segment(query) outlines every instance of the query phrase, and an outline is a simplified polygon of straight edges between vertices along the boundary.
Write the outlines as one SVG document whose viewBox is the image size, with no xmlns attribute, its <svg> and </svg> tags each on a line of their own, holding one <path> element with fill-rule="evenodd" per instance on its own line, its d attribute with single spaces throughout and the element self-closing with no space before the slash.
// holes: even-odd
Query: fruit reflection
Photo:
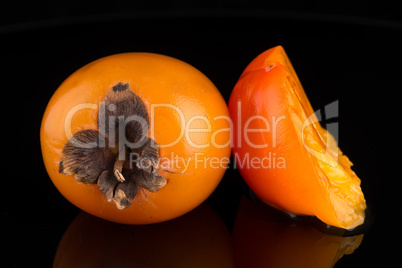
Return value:
<svg viewBox="0 0 402 268">
<path fill-rule="evenodd" d="M 319 231 L 311 225 L 311 222 L 306 222 L 302 220 L 292 219 L 277 211 L 257 201 L 253 201 L 243 196 L 241 200 L 234 224 L 233 235 L 236 267 L 284 267 L 299 268 L 297 267 L 322 268 L 333 267 L 338 260 L 345 254 L 351 254 L 358 248 L 363 238 L 363 234 L 348 237 L 336 236 L 323 233 Z"/>
<path fill-rule="evenodd" d="M 54 267 L 167 267 L 234 267 L 232 246 L 230 235 L 226 227 L 217 214 L 209 206 L 202 205 L 193 211 L 177 219 L 158 224 L 137 226 L 133 225 L 124 225 L 106 221 L 82 212 L 74 220 L 64 234 L 59 244 L 54 261 Z"/>
</svg>

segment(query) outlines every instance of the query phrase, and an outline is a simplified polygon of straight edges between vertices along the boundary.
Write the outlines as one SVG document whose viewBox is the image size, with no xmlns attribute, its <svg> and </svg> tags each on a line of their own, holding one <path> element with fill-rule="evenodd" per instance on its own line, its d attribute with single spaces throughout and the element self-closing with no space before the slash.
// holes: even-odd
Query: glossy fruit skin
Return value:
<svg viewBox="0 0 402 268">
<path fill-rule="evenodd" d="M 229 102 L 229 109 L 233 124 L 233 137 L 234 145 L 232 150 L 240 171 L 244 179 L 249 186 L 262 201 L 278 209 L 298 215 L 315 215 L 327 224 L 344 228 L 355 227 L 354 225 L 347 225 L 341 222 L 334 208 L 333 196 L 336 190 L 330 176 L 319 168 L 319 163 L 306 148 L 308 147 L 301 138 L 303 118 L 312 115 L 315 120 L 314 111 L 283 48 L 279 46 L 265 51 L 255 58 L 246 68 L 240 77 L 232 92 Z M 365 208 L 365 203 L 359 186 L 360 181 L 349 167 L 345 167 L 357 192 L 356 196 L 361 202 L 358 209 Z M 312 135 L 318 140 L 318 136 L 325 137 L 331 135 L 318 124 L 314 124 L 316 129 Z M 265 165 L 242 165 L 246 158 L 250 159 L 249 164 L 252 159 L 266 159 Z M 339 162 L 343 161 L 351 164 L 346 156 L 340 155 Z M 247 128 L 252 130 L 245 132 Z"/>
<path fill-rule="evenodd" d="M 292 213 L 312 215 L 311 206 L 302 200 L 288 200 L 301 198 L 296 192 L 304 192 L 313 184 L 317 184 L 315 170 L 301 143 L 297 143 L 298 137 L 292 124 L 284 124 L 288 121 L 282 120 L 276 124 L 276 133 L 286 133 L 286 135 L 278 135 L 275 139 L 271 132 L 261 134 L 257 132 L 248 134 L 250 142 L 246 142 L 244 133 L 240 132 L 244 128 L 248 119 L 256 115 L 261 115 L 268 120 L 269 124 L 273 126 L 278 118 L 290 118 L 291 116 L 286 104 L 287 99 L 286 92 L 281 89 L 286 78 L 286 70 L 281 66 L 277 65 L 268 72 L 264 69 L 257 69 L 250 72 L 246 69 L 233 90 L 229 103 L 229 107 L 234 125 L 234 142 L 233 153 L 241 159 L 248 154 L 250 159 L 255 158 L 262 159 L 270 154 L 275 154 L 276 158 L 292 153 L 295 157 L 286 157 L 286 167 L 273 167 L 269 169 L 248 167 L 239 168 L 242 175 L 250 187 L 263 201 Z M 284 180 L 271 179 L 270 176 L 289 178 L 289 171 L 296 176 L 300 176 L 304 178 L 287 184 Z M 287 191 L 284 187 L 289 187 L 295 194 L 284 197 L 282 192 L 277 189 L 283 189 L 283 193 Z M 249 124 L 256 129 L 259 122 L 255 119 Z M 263 145 L 267 139 L 268 146 L 264 148 L 255 148 L 254 145 Z M 322 197 L 318 193 L 310 192 L 311 197 Z M 244 92 L 245 87 L 253 90 Z M 323 203 L 323 200 L 316 200 L 315 202 Z M 310 187 L 317 190 L 321 187 Z M 264 102 L 269 101 L 269 106 Z M 239 118 L 243 121 L 239 124 Z M 292 204 L 289 208 L 288 203 Z"/>
<path fill-rule="evenodd" d="M 102 58 L 86 65 L 75 72 L 62 83 L 50 100 L 43 116 L 40 134 L 43 159 L 48 173 L 55 186 L 65 198 L 78 207 L 91 214 L 111 221 L 130 224 L 145 224 L 165 221 L 182 215 L 193 209 L 205 200 L 218 185 L 226 169 L 225 160 L 219 167 L 195 163 L 197 153 L 199 158 L 214 157 L 221 159 L 230 158 L 230 134 L 228 121 L 217 117 L 228 118 L 227 106 L 220 93 L 210 80 L 198 70 L 187 63 L 171 57 L 150 53 L 123 53 Z M 63 147 L 71 135 L 78 131 L 86 129 L 97 129 L 97 114 L 99 105 L 110 88 L 119 82 L 129 83 L 131 88 L 145 103 L 150 121 L 148 136 L 154 139 L 159 146 L 160 165 L 167 168 L 157 170 L 168 182 L 162 190 L 152 193 L 140 188 L 129 209 L 118 210 L 113 203 L 107 201 L 96 186 L 77 182 L 74 177 L 59 174 L 59 165 Z M 211 127 L 202 133 L 185 132 L 189 128 L 194 129 Z M 175 159 L 173 155 L 188 162 L 188 168 L 181 162 L 173 166 Z M 190 121 L 195 116 L 204 118 Z"/>
</svg>

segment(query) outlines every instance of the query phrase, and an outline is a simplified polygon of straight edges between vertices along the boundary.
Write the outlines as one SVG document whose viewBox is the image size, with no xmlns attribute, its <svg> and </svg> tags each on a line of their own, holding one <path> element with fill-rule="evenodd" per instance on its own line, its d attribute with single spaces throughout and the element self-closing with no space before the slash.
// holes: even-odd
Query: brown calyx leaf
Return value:
<svg viewBox="0 0 402 268">
<path fill-rule="evenodd" d="M 126 208 L 130 206 L 132 201 L 137 193 L 139 188 L 137 184 L 134 181 L 130 180 L 125 180 L 125 181 L 117 185 L 116 189 L 115 190 L 113 200 L 115 203 L 117 208 L 121 210 Z"/>
<path fill-rule="evenodd" d="M 159 147 L 153 139 L 149 138 L 147 138 L 147 139 L 139 154 L 139 156 L 136 163 L 137 168 L 145 171 L 149 173 L 151 173 L 156 169 L 159 164 Z"/>
<path fill-rule="evenodd" d="M 120 82 L 111 88 L 100 106 L 97 119 L 99 131 L 89 129 L 76 132 L 64 146 L 59 168 L 59 172 L 66 175 L 74 175 L 77 181 L 93 184 L 97 183 L 99 189 L 109 202 L 113 201 L 118 209 L 124 209 L 130 206 L 140 186 L 151 192 L 159 191 L 168 182 L 156 171 L 159 161 L 159 148 L 155 141 L 147 137 L 149 122 L 148 114 L 144 103 L 130 88 L 128 84 L 124 84 Z M 135 164 L 128 160 L 129 153 L 136 154 L 137 158 Z"/>
<path fill-rule="evenodd" d="M 106 170 L 101 173 L 101 174 L 98 179 L 97 184 L 99 189 L 109 202 L 113 199 L 115 189 L 119 182 L 116 179 L 111 171 L 107 170 Z"/>
<path fill-rule="evenodd" d="M 166 185 L 167 181 L 158 173 L 157 168 L 159 161 L 159 147 L 153 139 L 147 137 L 144 147 L 142 147 L 140 151 L 139 156 L 136 162 L 135 169 L 128 175 L 140 186 L 151 192 L 155 192 L 161 189 Z"/>
<path fill-rule="evenodd" d="M 128 83 L 126 84 L 119 83 L 112 87 L 107 94 L 100 106 L 97 119 L 99 131 L 106 137 L 110 139 L 115 139 L 124 134 L 127 142 L 134 144 L 138 148 L 142 146 L 147 134 L 149 126 L 149 119 L 145 104 L 131 89 Z"/>
<path fill-rule="evenodd" d="M 110 164 L 113 160 L 113 156 L 109 150 L 99 147 L 99 132 L 95 130 L 90 129 L 77 132 L 68 140 L 63 149 L 62 156 L 59 168 L 59 172 L 66 175 L 74 175 L 77 180 L 86 183 L 91 184 L 95 183 L 102 171 L 103 171 L 109 168 Z"/>
<path fill-rule="evenodd" d="M 167 181 L 155 170 L 151 173 L 142 170 L 138 170 L 134 175 L 133 173 L 132 179 L 140 186 L 151 192 L 155 192 L 161 189 L 166 185 Z"/>
<path fill-rule="evenodd" d="M 130 206 L 133 199 L 138 191 L 138 185 L 134 181 L 130 180 L 125 180 L 124 182 L 120 182 L 114 177 L 112 172 L 107 170 L 103 172 L 99 177 L 97 184 L 98 184 L 99 189 L 109 202 L 113 200 L 115 203 L 117 208 L 121 210 Z"/>
</svg>

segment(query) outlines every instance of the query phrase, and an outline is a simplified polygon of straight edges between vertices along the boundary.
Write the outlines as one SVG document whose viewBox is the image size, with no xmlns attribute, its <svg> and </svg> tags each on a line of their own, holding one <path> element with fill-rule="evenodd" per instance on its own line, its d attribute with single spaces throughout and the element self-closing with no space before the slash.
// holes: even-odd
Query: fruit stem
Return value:
<svg viewBox="0 0 402 268">
<path fill-rule="evenodd" d="M 125 180 L 125 179 L 122 173 L 123 165 L 125 161 L 126 160 L 119 160 L 118 158 L 114 164 L 114 169 L 113 171 L 116 178 L 119 182 L 124 182 Z"/>
</svg>

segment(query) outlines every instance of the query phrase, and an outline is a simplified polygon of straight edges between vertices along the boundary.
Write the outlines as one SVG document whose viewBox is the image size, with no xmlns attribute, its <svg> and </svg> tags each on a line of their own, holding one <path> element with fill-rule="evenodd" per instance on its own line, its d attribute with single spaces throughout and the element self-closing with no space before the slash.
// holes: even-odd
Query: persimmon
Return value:
<svg viewBox="0 0 402 268">
<path fill-rule="evenodd" d="M 233 90 L 229 102 L 229 108 L 234 128 L 233 134 L 234 138 L 233 152 L 238 167 L 245 181 L 260 199 L 271 206 L 296 215 L 314 215 L 327 224 L 347 229 L 353 228 L 363 223 L 365 216 L 366 202 L 360 186 L 361 181 L 351 169 L 352 163 L 339 149 L 333 136 L 325 129 L 321 125 L 284 50 L 280 45 L 260 54 L 245 68 Z"/>
<path fill-rule="evenodd" d="M 234 267 L 234 258 L 231 238 L 228 230 L 216 212 L 206 205 L 202 204 L 191 212 L 170 221 L 148 225 L 124 225 L 104 220 L 82 212 L 75 218 L 65 232 L 60 241 L 55 255 L 53 264 L 53 268 L 70 267 L 193 267 Z"/>
<path fill-rule="evenodd" d="M 230 126 L 228 108 L 219 91 L 207 77 L 194 67 L 180 60 L 160 54 L 132 52 L 113 55 L 99 59 L 84 66 L 68 77 L 59 87 L 50 100 L 43 116 L 40 135 L 43 158 L 48 173 L 55 186 L 69 201 L 86 212 L 102 218 L 121 223 L 136 224 L 146 224 L 164 221 L 183 215 L 200 204 L 214 191 L 224 174 L 230 154 Z M 219 162 L 215 166 L 203 163 L 212 157 Z"/>
<path fill-rule="evenodd" d="M 295 218 L 286 217 L 264 204 L 257 200 L 253 201 L 243 196 L 242 196 L 235 219 L 233 230 L 233 238 L 235 255 L 236 267 L 245 267 L 249 268 L 256 267 L 308 267 L 327 268 L 334 267 L 335 263 L 345 255 L 350 255 L 359 247 L 365 235 L 361 234 L 350 236 L 332 235 L 318 231 L 310 222 Z"/>
</svg>

